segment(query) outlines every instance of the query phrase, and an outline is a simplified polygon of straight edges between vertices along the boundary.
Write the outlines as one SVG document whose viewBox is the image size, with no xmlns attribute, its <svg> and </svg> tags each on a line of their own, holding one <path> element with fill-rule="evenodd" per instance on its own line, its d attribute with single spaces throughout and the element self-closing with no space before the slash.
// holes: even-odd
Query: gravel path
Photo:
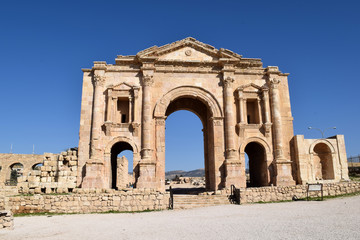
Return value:
<svg viewBox="0 0 360 240">
<path fill-rule="evenodd" d="M 8 240 L 17 239 L 102 239 L 153 239 L 217 239 L 293 239 L 360 239 L 360 196 L 340 198 L 320 202 L 314 201 L 308 202 L 304 201 L 283 203 L 236 205 L 229 205 L 194 209 L 128 214 L 96 214 L 76 215 L 20 217 L 15 218 L 15 230 L 0 230 L 0 239 Z"/>
</svg>

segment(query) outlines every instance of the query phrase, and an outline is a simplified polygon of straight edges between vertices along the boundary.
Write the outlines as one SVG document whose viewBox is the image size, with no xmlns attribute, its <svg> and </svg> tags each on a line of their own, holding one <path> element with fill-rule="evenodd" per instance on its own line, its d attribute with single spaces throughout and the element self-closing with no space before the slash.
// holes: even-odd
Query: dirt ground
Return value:
<svg viewBox="0 0 360 240">
<path fill-rule="evenodd" d="M 0 240 L 23 239 L 148 239 L 269 239 L 360 239 L 360 196 L 355 196 L 322 201 L 304 201 L 280 203 L 237 205 L 230 205 L 184 210 L 171 210 L 155 212 L 118 214 L 88 214 L 52 216 L 15 217 L 15 230 L 0 230 Z"/>
</svg>

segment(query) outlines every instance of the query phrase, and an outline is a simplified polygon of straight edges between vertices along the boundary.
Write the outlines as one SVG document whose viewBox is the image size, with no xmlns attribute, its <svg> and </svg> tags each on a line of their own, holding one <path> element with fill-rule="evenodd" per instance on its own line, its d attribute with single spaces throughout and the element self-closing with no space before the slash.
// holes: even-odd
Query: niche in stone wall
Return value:
<svg viewBox="0 0 360 240">
<path fill-rule="evenodd" d="M 130 130 L 137 134 L 137 129 L 139 124 L 137 124 L 137 120 L 140 117 L 136 115 L 140 113 L 136 109 L 138 98 L 139 87 L 131 85 L 124 82 L 120 84 L 115 86 L 110 86 L 107 90 L 106 110 L 105 125 L 105 129 L 106 135 L 110 135 L 115 134 L 119 131 L 126 131 Z"/>
<path fill-rule="evenodd" d="M 331 150 L 327 144 L 323 143 L 317 143 L 314 148 L 313 159 L 314 173 L 316 181 L 317 180 L 329 180 L 334 179 L 334 175 L 333 162 Z"/>
<path fill-rule="evenodd" d="M 257 99 L 247 99 L 246 103 L 247 121 L 248 124 L 260 124 L 259 107 Z"/>
<path fill-rule="evenodd" d="M 115 119 L 115 123 L 128 123 L 129 121 L 129 98 L 121 97 L 119 99 L 118 97 L 117 103 Z"/>
</svg>

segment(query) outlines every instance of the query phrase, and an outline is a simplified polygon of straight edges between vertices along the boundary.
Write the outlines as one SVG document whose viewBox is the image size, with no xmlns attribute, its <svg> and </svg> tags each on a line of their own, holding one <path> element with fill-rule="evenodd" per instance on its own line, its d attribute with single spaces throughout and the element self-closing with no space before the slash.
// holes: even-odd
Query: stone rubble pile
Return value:
<svg viewBox="0 0 360 240">
<path fill-rule="evenodd" d="M 76 187 L 77 169 L 77 151 L 69 149 L 68 151 L 58 154 L 48 153 L 44 153 L 44 159 L 43 166 L 41 166 L 40 170 L 33 170 L 26 176 L 18 177 L 18 185 L 19 193 L 27 193 L 31 194 L 46 193 L 65 193 L 72 190 Z"/>
<path fill-rule="evenodd" d="M 13 215 L 11 211 L 3 210 L 1 210 L 0 213 L 0 229 L 7 229 L 12 230 L 14 227 L 14 220 Z"/>
</svg>

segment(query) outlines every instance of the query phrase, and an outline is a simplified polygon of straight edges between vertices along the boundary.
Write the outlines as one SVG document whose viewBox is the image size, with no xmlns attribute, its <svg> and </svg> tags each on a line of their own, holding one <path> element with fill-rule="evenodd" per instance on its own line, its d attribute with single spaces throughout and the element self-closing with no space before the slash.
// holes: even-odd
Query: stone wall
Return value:
<svg viewBox="0 0 360 240">
<path fill-rule="evenodd" d="M 281 201 L 292 200 L 295 195 L 299 199 L 306 198 L 307 194 L 307 185 L 298 185 L 294 186 L 274 187 L 247 188 L 245 189 L 240 189 L 240 204 L 247 203 L 266 202 L 277 201 Z M 340 195 L 357 192 L 360 192 L 360 182 L 343 182 L 341 183 L 328 183 L 323 185 L 323 196 L 335 196 Z M 309 195 L 311 197 L 317 197 L 321 196 L 321 192 L 310 192 Z"/>
<path fill-rule="evenodd" d="M 4 211 L 0 211 L 0 229 L 8 229 L 12 230 L 14 226 L 14 224 L 13 215 L 11 211 L 10 211 L 2 210 Z"/>
<path fill-rule="evenodd" d="M 167 209 L 169 205 L 169 194 L 152 191 L 142 191 L 142 192 L 135 190 L 126 192 L 124 191 L 113 191 L 113 190 L 102 192 L 99 190 L 79 189 L 75 189 L 75 192 L 61 195 L 45 194 L 37 194 L 29 196 L 25 195 L 12 196 L 4 198 L 5 204 L 5 209 L 9 209 L 14 213 L 36 213 L 40 212 L 61 213 L 90 213 L 97 212 L 120 211 L 127 211 L 160 210 Z"/>
</svg>

